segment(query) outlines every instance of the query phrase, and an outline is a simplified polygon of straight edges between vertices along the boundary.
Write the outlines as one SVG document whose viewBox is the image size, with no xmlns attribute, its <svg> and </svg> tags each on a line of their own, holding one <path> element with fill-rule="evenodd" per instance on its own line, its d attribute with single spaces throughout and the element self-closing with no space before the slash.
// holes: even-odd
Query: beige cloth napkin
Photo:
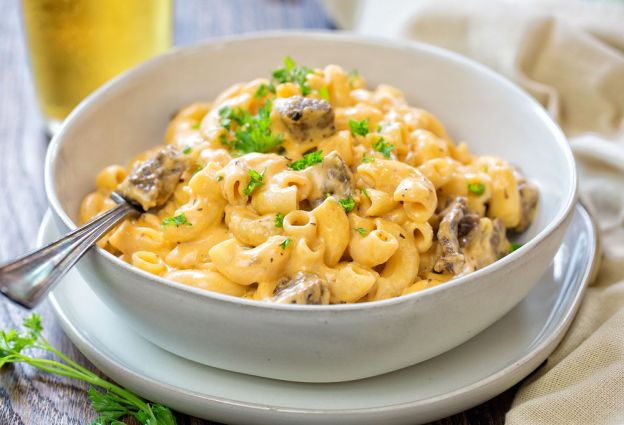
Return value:
<svg viewBox="0 0 624 425">
<path fill-rule="evenodd" d="M 386 0 L 354 1 L 337 0 L 325 2 L 341 23 L 363 33 L 423 41 L 453 50 L 490 66 L 513 80 L 534 96 L 559 123 L 569 137 L 579 168 L 581 197 L 600 228 L 602 237 L 603 261 L 597 278 L 588 290 L 577 316 L 565 338 L 543 366 L 522 385 L 506 418 L 507 424 L 624 424 L 624 2 L 566 0 L 546 1 L 425 0 L 417 1 Z"/>
</svg>

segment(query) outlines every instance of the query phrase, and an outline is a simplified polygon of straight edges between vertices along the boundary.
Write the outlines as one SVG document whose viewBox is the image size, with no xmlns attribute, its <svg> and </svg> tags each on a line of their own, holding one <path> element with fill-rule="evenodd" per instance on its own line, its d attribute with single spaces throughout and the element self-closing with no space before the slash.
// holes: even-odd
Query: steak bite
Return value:
<svg viewBox="0 0 624 425">
<path fill-rule="evenodd" d="M 329 304 L 330 292 L 326 281 L 315 273 L 299 272 L 292 278 L 283 278 L 278 284 L 275 290 L 273 302 L 285 304 L 314 304 L 318 305 L 323 304 Z"/>
<path fill-rule="evenodd" d="M 274 107 L 278 112 L 282 121 L 294 139 L 300 142 L 324 138 L 332 135 L 336 132 L 334 111 L 330 103 L 326 100 L 316 99 L 299 96 L 292 96 L 294 97 L 275 99 L 274 103 Z"/>
<path fill-rule="evenodd" d="M 133 169 L 130 175 L 125 178 L 119 185 L 115 191 L 130 202 L 141 206 L 145 211 L 155 207 L 162 206 L 169 198 L 173 192 L 179 181 L 180 177 L 187 167 L 187 161 L 173 146 L 168 145 L 153 156 L 144 161 L 137 164 Z"/>
<path fill-rule="evenodd" d="M 345 162 L 336 151 L 332 151 L 331 153 L 325 156 L 320 164 L 308 168 L 306 172 L 313 183 L 314 187 L 310 194 L 310 203 L 312 207 L 316 207 L 322 203 L 326 198 L 333 195 L 340 199 L 346 199 L 353 195 L 354 182 L 353 173 Z"/>
</svg>

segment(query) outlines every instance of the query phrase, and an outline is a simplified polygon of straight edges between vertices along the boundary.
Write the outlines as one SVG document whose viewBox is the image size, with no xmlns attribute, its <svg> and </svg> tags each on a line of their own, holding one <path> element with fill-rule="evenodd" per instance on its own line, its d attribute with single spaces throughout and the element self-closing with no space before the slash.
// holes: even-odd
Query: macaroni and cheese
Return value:
<svg viewBox="0 0 624 425">
<path fill-rule="evenodd" d="M 488 265 L 517 248 L 507 240 L 507 232 L 522 232 L 531 224 L 539 197 L 537 189 L 506 161 L 493 156 L 473 156 L 465 143 L 455 144 L 432 113 L 409 105 L 400 91 L 385 84 L 369 90 L 357 72 L 348 72 L 333 64 L 317 70 L 297 65 L 289 58 L 269 77 L 231 86 L 211 102 L 193 104 L 180 110 L 169 124 L 164 141 L 168 151 L 184 158 L 186 164 L 171 197 L 161 206 L 121 223 L 97 244 L 142 270 L 188 285 L 235 296 L 275 302 L 308 304 L 349 303 L 386 299 L 429 288 Z M 151 155 L 167 152 L 160 146 L 138 156 L 130 166 L 110 165 L 96 177 L 96 191 L 85 197 L 79 215 L 83 223 L 115 205 L 109 196 L 140 163 Z"/>
</svg>

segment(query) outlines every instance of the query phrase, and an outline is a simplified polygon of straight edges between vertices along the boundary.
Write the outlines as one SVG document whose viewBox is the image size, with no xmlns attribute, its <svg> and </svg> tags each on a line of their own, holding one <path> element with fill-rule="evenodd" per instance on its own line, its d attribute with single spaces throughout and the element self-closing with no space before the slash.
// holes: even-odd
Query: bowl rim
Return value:
<svg viewBox="0 0 624 425">
<path fill-rule="evenodd" d="M 135 79 L 175 57 L 191 54 L 206 49 L 224 48 L 228 45 L 251 43 L 259 39 L 267 40 L 294 39 L 313 41 L 337 41 L 406 51 L 421 51 L 441 57 L 458 65 L 486 75 L 514 95 L 531 105 L 536 115 L 546 126 L 563 155 L 569 171 L 565 176 L 570 183 L 565 202 L 553 220 L 521 247 L 499 260 L 479 270 L 428 289 L 388 299 L 352 304 L 310 305 L 295 305 L 271 303 L 237 297 L 194 287 L 151 274 L 123 261 L 102 248 L 94 246 L 96 254 L 118 267 L 140 278 L 159 283 L 174 291 L 182 291 L 194 296 L 214 301 L 236 304 L 251 308 L 285 311 L 309 312 L 330 311 L 334 313 L 388 307 L 442 294 L 466 283 L 498 272 L 509 264 L 527 255 L 529 251 L 544 243 L 546 239 L 560 227 L 572 213 L 577 198 L 578 180 L 575 164 L 571 149 L 563 132 L 537 101 L 517 85 L 488 67 L 454 52 L 425 43 L 412 41 L 361 35 L 346 31 L 265 31 L 218 37 L 188 45 L 173 47 L 168 51 L 136 66 L 115 77 L 85 98 L 64 121 L 60 130 L 53 138 L 48 148 L 45 161 L 44 180 L 46 195 L 55 214 L 70 230 L 78 227 L 61 206 L 54 183 L 54 176 L 62 143 L 67 132 L 80 118 L 82 112 L 101 99 L 114 96 L 117 91 L 124 88 L 124 81 Z"/>
</svg>

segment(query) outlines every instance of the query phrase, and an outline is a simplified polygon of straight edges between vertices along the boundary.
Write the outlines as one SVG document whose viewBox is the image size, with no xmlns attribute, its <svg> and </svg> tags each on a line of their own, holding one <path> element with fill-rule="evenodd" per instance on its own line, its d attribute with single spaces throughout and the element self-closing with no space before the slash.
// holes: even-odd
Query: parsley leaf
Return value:
<svg viewBox="0 0 624 425">
<path fill-rule="evenodd" d="M 227 106 L 223 106 L 223 107 L 219 109 L 218 113 L 220 118 L 220 125 L 224 128 L 228 130 L 230 129 L 232 121 L 232 116 L 234 115 L 234 111 L 231 107 Z"/>
<path fill-rule="evenodd" d="M 28 329 L 32 334 L 37 335 L 41 334 L 43 328 L 40 315 L 36 314 L 32 314 L 23 320 L 23 326 Z"/>
<path fill-rule="evenodd" d="M 162 222 L 162 226 L 163 228 L 169 225 L 174 225 L 178 227 L 182 225 L 192 226 L 192 223 L 188 222 L 186 217 L 184 213 L 181 214 L 176 216 L 165 218 Z"/>
<path fill-rule="evenodd" d="M 216 181 L 219 182 L 223 180 L 225 178 L 221 175 L 217 175 L 216 177 Z"/>
<path fill-rule="evenodd" d="M 290 237 L 286 237 L 283 242 L 278 246 L 280 246 L 282 250 L 284 250 L 292 243 L 292 239 Z"/>
<path fill-rule="evenodd" d="M 329 102 L 330 101 L 330 97 L 329 93 L 328 88 L 327 86 L 323 86 L 322 88 L 318 90 L 318 93 L 320 97 Z"/>
<path fill-rule="evenodd" d="M 249 168 L 248 173 L 250 177 L 250 181 L 248 185 L 243 189 L 243 193 L 247 196 L 251 195 L 256 188 L 261 186 L 264 184 L 263 179 L 265 171 L 261 173 Z"/>
<path fill-rule="evenodd" d="M 284 214 L 278 212 L 275 217 L 274 220 L 274 224 L 276 228 L 283 228 Z"/>
<path fill-rule="evenodd" d="M 200 123 L 198 122 L 196 123 L 191 125 L 191 129 L 196 130 L 200 128 Z"/>
<path fill-rule="evenodd" d="M 258 88 L 255 93 L 254 96 L 256 99 L 261 98 L 267 96 L 269 92 L 271 93 L 275 93 L 275 88 L 273 84 L 271 83 L 268 84 L 262 83 Z"/>
<path fill-rule="evenodd" d="M 356 204 L 354 199 L 350 196 L 347 198 L 339 200 L 339 203 L 344 210 L 348 213 L 354 209 Z"/>
<path fill-rule="evenodd" d="M 368 156 L 364 153 L 362 157 L 361 163 L 369 163 L 374 161 L 374 157 L 370 156 L 370 157 Z"/>
<path fill-rule="evenodd" d="M 359 71 L 356 69 L 354 69 L 348 72 L 348 81 L 350 88 L 353 88 L 355 81 L 359 79 L 360 78 Z"/>
<path fill-rule="evenodd" d="M 368 198 L 371 199 L 371 198 L 366 188 L 364 186 L 361 190 L 362 194 Z"/>
<path fill-rule="evenodd" d="M 191 153 L 192 149 L 190 146 L 186 146 L 182 151 L 183 154 L 187 154 Z"/>
<path fill-rule="evenodd" d="M 302 95 L 306 96 L 311 93 L 311 89 L 307 83 L 307 75 L 311 74 L 313 70 L 304 66 L 297 66 L 295 61 L 291 57 L 287 56 L 284 59 L 284 67 L 274 70 L 271 76 L 279 83 L 284 83 L 291 82 L 299 85 Z"/>
<path fill-rule="evenodd" d="M 348 123 L 352 134 L 354 136 L 358 135 L 361 136 L 366 136 L 369 132 L 369 122 L 368 118 L 361 121 L 358 121 L 350 119 Z"/>
<path fill-rule="evenodd" d="M 484 193 L 486 188 L 484 183 L 483 182 L 479 182 L 477 183 L 469 183 L 468 185 L 468 189 L 469 191 L 477 196 L 481 196 Z"/>
<path fill-rule="evenodd" d="M 510 253 L 513 252 L 518 249 L 523 245 L 519 243 L 512 242 L 510 245 Z"/>
<path fill-rule="evenodd" d="M 304 155 L 302 159 L 293 162 L 287 165 L 290 169 L 297 171 L 300 171 L 306 168 L 319 163 L 323 161 L 323 151 L 315 151 Z"/>
<path fill-rule="evenodd" d="M 266 96 L 268 89 L 267 90 L 267 85 L 263 83 L 259 86 L 254 95 L 255 99 L 260 98 Z"/>
<path fill-rule="evenodd" d="M 354 230 L 356 230 L 361 236 L 365 236 L 367 232 L 366 229 L 365 229 L 361 227 L 357 227 L 359 228 L 354 228 Z"/>
<path fill-rule="evenodd" d="M 374 150 L 383 154 L 386 158 L 390 158 L 390 152 L 394 149 L 394 145 L 393 144 L 387 143 L 383 137 L 381 137 L 378 141 L 373 144 L 372 146 Z"/>
</svg>

